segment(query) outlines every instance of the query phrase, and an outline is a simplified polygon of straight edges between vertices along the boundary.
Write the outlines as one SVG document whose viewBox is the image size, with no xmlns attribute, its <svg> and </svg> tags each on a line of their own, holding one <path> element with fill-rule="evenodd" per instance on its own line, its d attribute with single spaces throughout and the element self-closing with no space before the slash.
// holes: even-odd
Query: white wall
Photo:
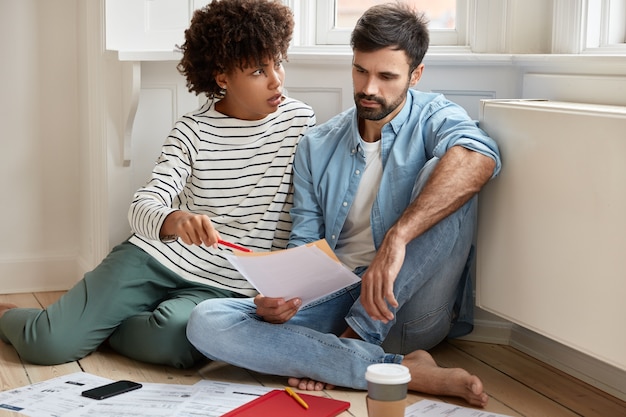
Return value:
<svg viewBox="0 0 626 417">
<path fill-rule="evenodd" d="M 67 286 L 67 282 L 77 279 L 76 261 L 78 236 L 79 198 L 78 192 L 79 164 L 77 53 L 76 0 L 60 0 L 53 2 L 43 2 L 35 0 L 11 0 L 0 2 L 0 49 L 3 53 L 0 75 L 0 124 L 2 128 L 0 160 L 0 174 L 3 205 L 0 226 L 3 236 L 0 240 L 0 287 L 5 291 L 17 291 L 38 288 L 52 289 Z"/>
</svg>

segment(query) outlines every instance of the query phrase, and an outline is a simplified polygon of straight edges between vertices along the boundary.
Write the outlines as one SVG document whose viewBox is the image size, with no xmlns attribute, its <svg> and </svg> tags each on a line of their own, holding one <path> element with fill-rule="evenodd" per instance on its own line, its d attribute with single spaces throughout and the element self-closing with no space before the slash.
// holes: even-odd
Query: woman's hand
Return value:
<svg viewBox="0 0 626 417">
<path fill-rule="evenodd" d="M 195 214 L 179 210 L 169 214 L 166 218 L 162 226 L 160 234 L 161 238 L 172 237 L 181 239 L 185 244 L 192 245 L 201 245 L 217 247 L 217 243 L 220 238 L 219 233 L 215 230 L 209 217 L 206 215 Z"/>
</svg>

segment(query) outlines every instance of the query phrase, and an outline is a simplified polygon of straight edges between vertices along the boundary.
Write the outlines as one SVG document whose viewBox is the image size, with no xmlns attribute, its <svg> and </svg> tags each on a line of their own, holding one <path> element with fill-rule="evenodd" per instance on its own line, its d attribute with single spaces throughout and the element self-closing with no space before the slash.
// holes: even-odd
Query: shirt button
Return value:
<svg viewBox="0 0 626 417">
<path fill-rule="evenodd" d="M 343 205 L 345 207 L 349 204 L 347 202 L 343 202 L 342 206 Z"/>
<path fill-rule="evenodd" d="M 334 240 L 336 239 L 336 235 L 331 235 L 331 239 Z"/>
<path fill-rule="evenodd" d="M 361 171 L 357 169 L 355 172 L 356 175 L 360 175 Z"/>
</svg>

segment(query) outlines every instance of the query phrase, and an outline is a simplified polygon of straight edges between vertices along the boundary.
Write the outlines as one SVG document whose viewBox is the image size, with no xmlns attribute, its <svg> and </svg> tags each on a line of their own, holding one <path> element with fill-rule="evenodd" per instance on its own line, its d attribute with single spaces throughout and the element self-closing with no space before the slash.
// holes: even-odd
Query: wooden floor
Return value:
<svg viewBox="0 0 626 417">
<path fill-rule="evenodd" d="M 462 367 L 481 378 L 490 397 L 486 411 L 512 416 L 547 417 L 563 417 L 584 416 L 611 417 L 626 416 L 626 403 L 565 374 L 508 346 L 464 341 L 445 342 L 431 352 L 441 366 L 450 367 Z M 82 371 L 112 379 L 129 379 L 141 382 L 184 384 L 194 384 L 201 378 L 284 388 L 285 378 L 258 374 L 228 365 L 208 362 L 193 369 L 183 370 L 140 363 L 121 356 L 105 348 L 99 350 L 79 361 L 55 366 L 38 366 L 22 362 L 12 347 L 0 342 L 0 390 L 4 391 L 66 374 Z M 319 394 L 351 402 L 351 408 L 340 416 L 367 417 L 364 392 L 342 389 L 324 391 Z M 48 292 L 44 293 L 0 295 L 0 302 L 10 302 L 26 307 L 45 306 L 55 301 L 63 292 Z M 408 402 L 413 403 L 424 398 L 428 398 L 463 405 L 467 404 L 452 398 L 437 398 L 410 393 Z M 21 415 L 13 412 L 0 412 L 0 416 Z"/>
</svg>

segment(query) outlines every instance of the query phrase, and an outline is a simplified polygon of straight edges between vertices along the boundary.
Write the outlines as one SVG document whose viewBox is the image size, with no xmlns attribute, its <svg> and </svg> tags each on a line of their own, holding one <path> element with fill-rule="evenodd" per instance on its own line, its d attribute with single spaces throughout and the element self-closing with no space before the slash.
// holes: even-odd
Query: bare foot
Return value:
<svg viewBox="0 0 626 417">
<path fill-rule="evenodd" d="M 4 314 L 4 313 L 10 309 L 17 308 L 18 306 L 14 304 L 10 303 L 0 303 L 0 319 Z"/>
<path fill-rule="evenodd" d="M 484 391 L 482 382 L 478 377 L 469 373 L 465 370 L 460 368 L 443 368 L 438 366 L 430 354 L 422 350 L 417 350 L 405 356 L 402 364 L 408 367 L 412 378 L 408 388 L 411 390 L 436 395 L 441 395 L 459 397 L 464 399 L 473 406 L 484 407 L 488 401 L 488 396 Z"/>
<path fill-rule="evenodd" d="M 293 377 L 288 379 L 288 384 L 293 387 L 295 387 L 301 390 L 314 391 L 320 391 L 326 389 L 334 389 L 335 387 L 334 385 L 328 384 L 321 382 L 312 380 L 308 378 L 297 378 Z"/>
</svg>

